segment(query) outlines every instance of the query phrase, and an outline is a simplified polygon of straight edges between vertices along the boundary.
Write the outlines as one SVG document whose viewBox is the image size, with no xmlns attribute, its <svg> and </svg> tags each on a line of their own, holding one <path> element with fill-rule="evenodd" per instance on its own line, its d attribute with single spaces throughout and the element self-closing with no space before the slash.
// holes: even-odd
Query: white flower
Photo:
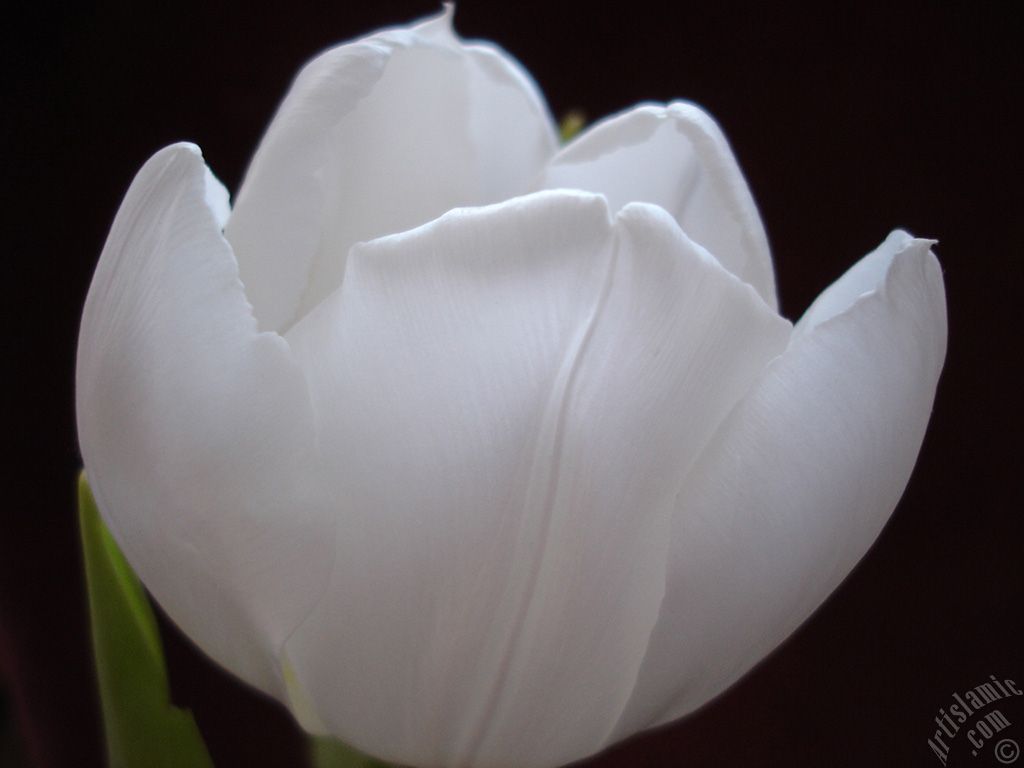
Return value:
<svg viewBox="0 0 1024 768">
<path fill-rule="evenodd" d="M 491 44 L 463 44 L 451 31 L 450 12 L 326 51 L 302 71 L 265 136 L 233 208 L 193 145 L 160 150 L 137 174 L 112 227 L 86 302 L 79 347 L 77 402 L 81 448 L 100 510 L 129 561 L 168 614 L 216 661 L 289 706 L 308 729 L 331 734 L 384 759 L 421 766 L 546 767 L 577 760 L 639 730 L 677 719 L 721 692 L 792 632 L 846 575 L 876 537 L 905 487 L 924 434 L 946 348 L 942 274 L 927 242 L 897 231 L 821 296 L 795 327 L 779 315 L 767 241 L 749 191 L 718 127 L 691 103 L 639 107 L 595 125 L 562 150 L 541 95 L 519 66 Z"/>
</svg>

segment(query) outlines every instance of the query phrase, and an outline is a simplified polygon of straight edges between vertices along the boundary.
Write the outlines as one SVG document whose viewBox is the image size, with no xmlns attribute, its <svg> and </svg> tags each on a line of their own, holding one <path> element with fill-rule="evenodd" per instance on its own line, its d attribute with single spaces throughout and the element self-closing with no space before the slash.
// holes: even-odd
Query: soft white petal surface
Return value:
<svg viewBox="0 0 1024 768">
<path fill-rule="evenodd" d="M 730 272 L 752 285 L 770 306 L 777 307 L 773 267 L 764 229 L 748 186 L 722 132 L 710 116 L 694 104 L 679 102 L 665 106 L 643 105 L 595 124 L 563 149 L 550 163 L 540 183 L 541 189 L 574 188 L 605 194 L 614 211 L 631 202 L 652 202 L 670 213 L 690 238 L 710 251 Z"/>
<path fill-rule="evenodd" d="M 827 320 L 844 311 L 862 296 L 876 290 L 882 284 L 894 258 L 912 245 L 915 239 L 903 230 L 894 230 L 881 245 L 854 265 L 839 279 L 819 295 L 796 324 L 792 342 L 808 333 L 820 323 Z M 916 247 L 922 248 L 935 242 L 921 240 Z"/>
<path fill-rule="evenodd" d="M 633 697 L 611 740 L 683 716 L 722 691 L 787 637 L 845 577 L 875 539 L 905 488 L 924 436 L 945 351 L 946 321 L 942 275 L 928 243 L 896 232 L 882 247 L 850 270 L 811 311 L 814 328 L 795 337 L 784 355 L 771 364 L 750 394 L 738 404 L 690 474 L 682 490 L 675 519 L 666 598 Z"/>
<path fill-rule="evenodd" d="M 325 598 L 289 641 L 285 650 L 298 682 L 297 708 L 314 707 L 325 727 L 362 749 L 394 761 L 426 766 L 556 766 L 599 749 L 631 692 L 663 596 L 669 529 L 679 483 L 715 428 L 770 358 L 783 350 L 791 329 L 751 290 L 685 237 L 667 213 L 652 205 L 630 205 L 612 222 L 604 198 L 577 192 L 545 192 L 482 209 L 454 211 L 422 228 L 354 248 L 343 287 L 293 328 L 288 337 L 308 373 L 323 430 L 321 447 L 338 504 L 337 559 Z"/>
<path fill-rule="evenodd" d="M 219 231 L 227 211 L 226 194 L 206 168 L 195 146 L 177 145 L 158 152 L 138 173 L 115 219 L 90 289 L 82 321 L 77 370 L 77 408 L 80 442 L 90 482 L 104 518 L 132 566 L 170 616 L 209 654 L 237 675 L 279 696 L 279 669 L 269 660 L 318 596 L 328 574 L 333 547 L 333 527 L 323 520 L 311 477 L 316 468 L 312 411 L 306 383 L 281 336 L 258 333 L 229 247 Z"/>
<path fill-rule="evenodd" d="M 526 192 L 557 147 L 555 129 L 542 98 L 527 74 L 506 54 L 490 44 L 463 44 L 451 31 L 451 8 L 439 17 L 407 29 L 390 30 L 323 52 L 302 70 L 270 126 L 248 172 L 226 232 L 238 258 L 241 275 L 261 329 L 286 330 L 341 283 L 349 248 L 355 243 L 419 226 L 455 207 L 494 203 Z"/>
</svg>

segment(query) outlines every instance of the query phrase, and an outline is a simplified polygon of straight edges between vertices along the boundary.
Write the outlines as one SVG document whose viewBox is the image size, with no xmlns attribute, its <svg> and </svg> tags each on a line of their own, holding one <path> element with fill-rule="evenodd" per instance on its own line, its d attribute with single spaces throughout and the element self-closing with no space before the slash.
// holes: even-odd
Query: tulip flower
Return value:
<svg viewBox="0 0 1024 768">
<path fill-rule="evenodd" d="M 139 172 L 115 218 L 85 305 L 78 356 L 77 411 L 82 453 L 99 509 L 131 565 L 166 612 L 214 661 L 286 705 L 310 732 L 330 734 L 385 760 L 422 767 L 547 768 L 580 759 L 636 732 L 678 719 L 718 695 L 785 639 L 844 578 L 878 535 L 908 482 L 929 418 L 947 339 L 943 280 L 930 243 L 897 230 L 821 295 L 795 326 L 779 315 L 768 243 L 747 185 L 717 124 L 694 104 L 643 105 L 594 125 L 561 149 L 546 104 L 526 72 L 493 44 L 461 42 L 446 11 L 438 17 L 330 49 L 303 68 L 267 131 L 233 205 L 194 145 L 178 144 L 158 152 Z"/>
</svg>

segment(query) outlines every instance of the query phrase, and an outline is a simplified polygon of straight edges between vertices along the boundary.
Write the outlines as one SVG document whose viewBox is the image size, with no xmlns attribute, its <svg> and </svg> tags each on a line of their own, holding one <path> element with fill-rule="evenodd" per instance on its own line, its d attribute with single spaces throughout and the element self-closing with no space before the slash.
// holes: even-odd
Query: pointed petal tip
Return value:
<svg viewBox="0 0 1024 768">
<path fill-rule="evenodd" d="M 453 42 L 457 39 L 454 28 L 455 3 L 450 1 L 442 2 L 442 10 L 430 16 L 426 17 L 412 27 L 413 31 L 423 38 L 433 40 L 441 40 Z"/>
<path fill-rule="evenodd" d="M 187 141 L 181 141 L 170 144 L 153 154 L 155 158 L 164 154 L 178 156 L 192 156 L 201 158 L 203 157 L 201 148 L 195 143 Z"/>
<path fill-rule="evenodd" d="M 860 303 L 876 293 L 894 303 L 905 312 L 916 311 L 920 322 L 941 322 L 945 327 L 946 319 L 946 306 L 944 280 L 941 266 L 931 247 L 938 242 L 931 239 L 915 238 L 900 230 L 896 230 L 885 243 L 897 239 L 898 245 L 875 289 L 864 293 L 840 314 L 852 311 Z"/>
<path fill-rule="evenodd" d="M 167 146 L 154 153 L 143 165 L 136 177 L 143 185 L 158 185 L 163 183 L 159 177 L 175 168 L 179 168 L 183 177 L 182 184 L 201 184 L 203 189 L 202 198 L 210 212 L 218 230 L 223 232 L 231 213 L 230 194 L 206 163 L 201 148 L 193 142 L 182 141 Z M 195 177 L 202 174 L 202 182 Z"/>
<path fill-rule="evenodd" d="M 794 339 L 805 335 L 819 326 L 853 310 L 862 301 L 873 295 L 893 290 L 886 287 L 899 275 L 901 284 L 913 280 L 907 271 L 911 263 L 919 265 L 918 272 L 925 277 L 922 283 L 932 295 L 931 304 L 940 301 L 944 304 L 944 289 L 938 261 L 931 249 L 937 241 L 913 236 L 901 229 L 896 229 L 873 251 L 859 260 L 817 297 L 796 324 Z M 932 267 L 923 266 L 925 262 L 934 262 Z M 909 263 L 897 267 L 902 262 Z"/>
</svg>

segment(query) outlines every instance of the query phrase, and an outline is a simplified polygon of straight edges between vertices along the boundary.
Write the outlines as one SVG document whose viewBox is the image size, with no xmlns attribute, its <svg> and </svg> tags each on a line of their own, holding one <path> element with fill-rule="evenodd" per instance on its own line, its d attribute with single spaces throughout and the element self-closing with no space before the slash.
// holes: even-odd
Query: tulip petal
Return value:
<svg viewBox="0 0 1024 768">
<path fill-rule="evenodd" d="M 924 436 L 945 351 L 946 319 L 942 274 L 927 242 L 896 232 L 879 250 L 864 259 L 827 291 L 811 313 L 812 328 L 794 337 L 785 354 L 770 365 L 753 390 L 739 403 L 687 478 L 675 519 L 667 595 L 633 697 L 610 741 L 682 717 L 725 689 L 793 632 L 845 577 L 878 535 L 906 486 Z M 864 294 L 868 274 L 876 275 L 874 289 Z"/>
<path fill-rule="evenodd" d="M 819 324 L 843 312 L 862 296 L 874 291 L 883 283 L 894 258 L 912 246 L 915 239 L 903 230 L 894 230 L 881 245 L 854 265 L 838 280 L 819 295 L 796 324 L 792 342 L 808 333 Z M 927 243 L 934 245 L 934 241 L 920 240 L 918 247 L 922 247 Z"/>
<path fill-rule="evenodd" d="M 312 60 L 299 74 L 253 159 L 226 232 L 238 258 L 240 273 L 261 329 L 285 330 L 340 285 L 351 245 L 423 224 L 456 207 L 492 203 L 524 193 L 557 147 L 556 131 L 539 91 L 520 66 L 491 44 L 464 44 L 452 33 L 450 6 L 441 16 L 407 29 L 393 29 L 329 50 Z"/>
<path fill-rule="evenodd" d="M 139 171 L 115 219 L 86 301 L 79 344 L 76 399 L 81 448 L 98 505 L 114 537 L 137 573 L 166 611 L 197 644 L 228 669 L 268 692 L 282 694 L 275 658 L 281 643 L 316 600 L 331 566 L 333 528 L 320 515 L 312 471 L 315 466 L 313 416 L 306 382 L 282 337 L 257 331 L 230 249 L 220 232 L 226 194 L 204 165 L 197 147 L 179 144 L 160 151 Z"/>
<path fill-rule="evenodd" d="M 773 309 L 777 308 L 774 273 L 766 235 L 750 191 L 725 138 L 715 121 L 696 105 L 678 102 L 666 106 L 644 105 L 599 122 L 564 148 L 550 163 L 538 188 L 574 188 L 606 194 L 614 212 L 629 202 L 647 202 L 661 206 L 673 216 L 689 237 L 712 253 L 730 272 L 753 286 Z"/>
<path fill-rule="evenodd" d="M 768 361 L 784 349 L 791 327 L 700 247 L 691 243 L 660 207 L 632 204 L 610 222 L 604 197 L 578 192 L 541 192 L 486 208 L 454 211 L 420 229 L 354 247 L 343 287 L 293 328 L 287 337 L 309 376 L 322 429 L 320 446 L 339 506 L 335 569 L 323 600 L 285 646 L 301 704 L 314 706 L 327 729 L 361 750 L 395 762 L 420 765 L 514 764 L 523 767 L 563 764 L 596 750 L 614 724 L 632 688 L 664 591 L 668 535 L 677 487 L 716 426 Z"/>
</svg>

